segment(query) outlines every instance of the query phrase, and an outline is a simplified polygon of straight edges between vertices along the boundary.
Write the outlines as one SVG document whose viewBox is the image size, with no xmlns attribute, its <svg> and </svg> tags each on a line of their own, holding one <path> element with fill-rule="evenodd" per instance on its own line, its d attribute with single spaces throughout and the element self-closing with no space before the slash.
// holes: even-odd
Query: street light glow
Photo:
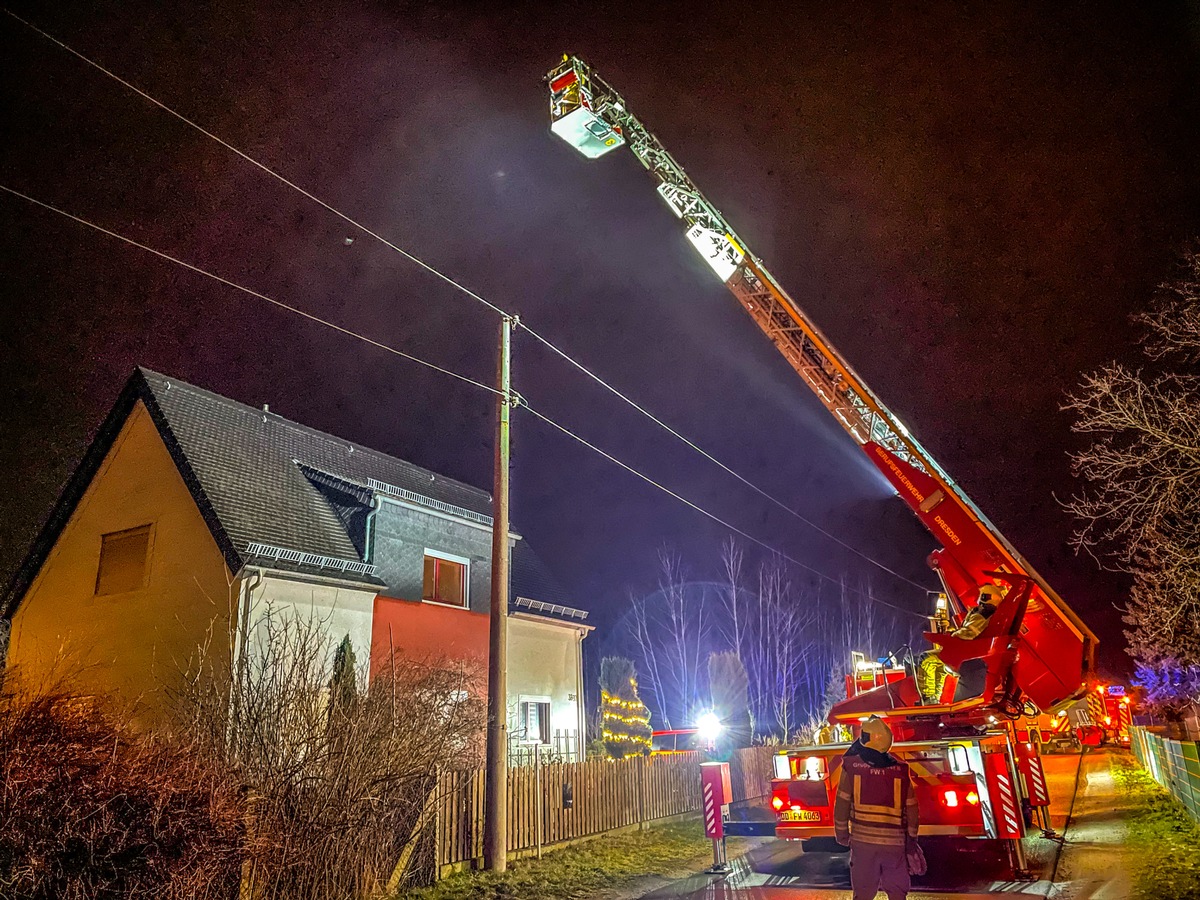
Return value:
<svg viewBox="0 0 1200 900">
<path fill-rule="evenodd" d="M 703 743 L 709 746 L 713 745 L 723 729 L 723 725 L 717 715 L 712 711 L 708 711 L 699 716 L 696 723 L 697 733 Z"/>
</svg>

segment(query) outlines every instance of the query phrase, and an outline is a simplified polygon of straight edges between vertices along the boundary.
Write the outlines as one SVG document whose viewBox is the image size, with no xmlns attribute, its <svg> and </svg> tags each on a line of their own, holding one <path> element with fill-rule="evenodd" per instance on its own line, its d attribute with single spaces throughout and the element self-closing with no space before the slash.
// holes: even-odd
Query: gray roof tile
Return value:
<svg viewBox="0 0 1200 900">
<path fill-rule="evenodd" d="M 301 469 L 301 465 L 363 484 L 371 478 L 485 515 L 491 515 L 490 494 L 414 465 L 171 378 L 142 369 L 142 373 L 166 421 L 209 498 L 215 514 L 239 551 L 253 541 L 335 558 L 361 559 L 361 553 L 331 505 Z"/>
</svg>

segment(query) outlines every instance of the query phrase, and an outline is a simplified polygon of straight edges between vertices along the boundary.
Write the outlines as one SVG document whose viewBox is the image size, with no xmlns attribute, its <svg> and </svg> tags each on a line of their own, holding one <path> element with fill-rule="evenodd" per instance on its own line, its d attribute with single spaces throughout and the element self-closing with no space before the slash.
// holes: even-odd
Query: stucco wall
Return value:
<svg viewBox="0 0 1200 900">
<path fill-rule="evenodd" d="M 490 622 L 487 614 L 430 603 L 395 599 L 381 596 L 376 598 L 373 626 L 372 676 L 386 666 L 391 652 L 408 659 L 435 664 L 462 664 L 470 670 L 475 693 L 485 698 Z"/>
<path fill-rule="evenodd" d="M 581 669 L 581 634 L 577 628 L 550 622 L 540 622 L 517 614 L 509 616 L 507 653 L 509 712 L 510 730 L 518 728 L 517 718 L 521 697 L 551 697 L 551 735 L 557 730 L 576 732 L 583 738 Z"/>
<path fill-rule="evenodd" d="M 317 650 L 322 654 L 327 675 L 331 673 L 333 656 L 338 644 L 348 635 L 355 653 L 357 674 L 360 688 L 366 687 L 370 661 L 374 589 L 320 583 L 305 576 L 290 577 L 283 574 L 264 572 L 260 580 L 247 575 L 247 583 L 251 584 L 246 636 L 251 659 L 263 657 L 264 649 L 273 642 L 275 649 L 293 652 L 302 645 Z"/>
<path fill-rule="evenodd" d="M 196 659 L 201 644 L 207 643 L 212 663 L 227 671 L 231 644 L 230 609 L 236 601 L 236 586 L 231 590 L 224 561 L 144 406 L 138 403 L 13 618 L 7 667 L 18 668 L 24 681 L 35 686 L 66 676 L 88 691 L 114 692 L 127 699 L 136 699 L 150 719 L 164 712 L 163 685 L 171 682 Z M 153 525 L 147 584 L 144 588 L 121 594 L 95 596 L 102 535 L 148 524 Z"/>
</svg>

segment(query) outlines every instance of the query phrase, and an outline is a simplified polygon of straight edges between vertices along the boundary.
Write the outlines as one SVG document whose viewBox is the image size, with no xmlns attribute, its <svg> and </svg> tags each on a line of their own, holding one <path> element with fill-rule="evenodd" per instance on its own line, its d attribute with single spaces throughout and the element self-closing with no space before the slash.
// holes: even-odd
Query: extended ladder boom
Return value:
<svg viewBox="0 0 1200 900">
<path fill-rule="evenodd" d="M 1042 707 L 1063 701 L 1077 692 L 1093 662 L 1096 638 L 863 381 L 773 277 L 652 132 L 631 113 L 624 99 L 577 57 L 567 57 L 548 74 L 552 131 L 591 159 L 626 145 L 657 181 L 657 191 L 685 225 L 687 238 L 840 424 L 861 446 L 945 547 L 935 565 L 947 589 L 963 603 L 973 605 L 976 588 L 986 580 L 981 572 L 990 568 L 1031 576 L 1039 589 L 1030 604 L 1030 616 L 1049 615 L 1044 623 L 1051 634 L 1065 628 L 1071 635 L 1067 664 L 1040 686 L 1021 685 Z M 1064 641 L 1047 638 L 1040 650 L 1042 654 L 1062 654 Z M 1040 651 L 1035 644 L 1027 657 Z"/>
</svg>

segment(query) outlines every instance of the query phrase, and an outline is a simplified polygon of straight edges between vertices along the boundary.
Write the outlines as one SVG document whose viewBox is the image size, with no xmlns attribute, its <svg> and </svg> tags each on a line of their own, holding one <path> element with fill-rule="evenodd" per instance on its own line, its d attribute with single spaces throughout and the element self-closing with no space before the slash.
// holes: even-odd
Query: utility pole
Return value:
<svg viewBox="0 0 1200 900">
<path fill-rule="evenodd" d="M 486 796 L 484 834 L 484 860 L 486 870 L 505 872 L 507 857 L 507 723 L 506 646 L 510 559 L 508 543 L 509 523 L 510 423 L 514 397 L 511 387 L 511 336 L 516 317 L 504 316 L 501 322 L 498 356 L 497 381 L 498 389 L 494 471 L 488 686 L 488 716 L 486 758 Z"/>
</svg>

